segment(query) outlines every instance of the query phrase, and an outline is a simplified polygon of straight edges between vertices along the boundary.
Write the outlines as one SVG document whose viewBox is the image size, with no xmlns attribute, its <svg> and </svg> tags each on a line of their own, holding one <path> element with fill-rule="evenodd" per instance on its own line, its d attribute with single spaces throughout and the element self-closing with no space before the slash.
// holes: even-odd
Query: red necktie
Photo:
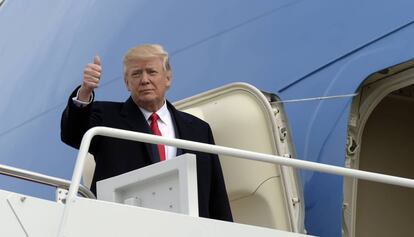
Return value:
<svg viewBox="0 0 414 237">
<path fill-rule="evenodd" d="M 151 129 L 154 135 L 162 136 L 160 129 L 159 131 L 158 122 L 159 116 L 155 113 L 154 113 L 149 117 L 151 121 L 150 126 Z M 165 160 L 165 146 L 162 144 L 157 144 L 157 146 L 159 154 L 160 161 L 161 161 Z"/>
</svg>

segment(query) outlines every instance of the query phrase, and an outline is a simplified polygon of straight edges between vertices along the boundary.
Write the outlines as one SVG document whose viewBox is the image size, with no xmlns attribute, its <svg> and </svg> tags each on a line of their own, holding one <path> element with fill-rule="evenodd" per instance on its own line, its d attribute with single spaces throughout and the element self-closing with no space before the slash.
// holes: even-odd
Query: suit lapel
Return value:
<svg viewBox="0 0 414 237">
<path fill-rule="evenodd" d="M 151 132 L 148 124 L 144 116 L 138 107 L 134 102 L 131 97 L 124 103 L 120 113 L 126 123 L 130 126 L 132 131 L 151 134 Z M 150 158 L 151 162 L 154 163 L 159 162 L 158 153 L 156 146 L 148 143 L 144 143 L 146 150 L 147 153 Z"/>
<path fill-rule="evenodd" d="M 187 140 L 194 140 L 191 127 L 193 122 L 193 121 L 188 119 L 185 117 L 177 110 L 175 108 L 172 104 L 167 101 L 167 106 L 172 116 L 175 127 L 176 138 Z M 188 152 L 187 150 L 179 148 L 177 148 L 177 156 Z"/>
</svg>

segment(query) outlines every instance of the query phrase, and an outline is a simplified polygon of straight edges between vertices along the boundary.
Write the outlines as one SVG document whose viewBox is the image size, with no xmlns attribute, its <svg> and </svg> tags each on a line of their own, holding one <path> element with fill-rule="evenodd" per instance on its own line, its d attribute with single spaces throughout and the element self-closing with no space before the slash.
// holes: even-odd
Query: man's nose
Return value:
<svg viewBox="0 0 414 237">
<path fill-rule="evenodd" d="M 144 84 L 149 83 L 149 75 L 145 72 L 142 73 L 141 83 L 143 83 Z"/>
</svg>

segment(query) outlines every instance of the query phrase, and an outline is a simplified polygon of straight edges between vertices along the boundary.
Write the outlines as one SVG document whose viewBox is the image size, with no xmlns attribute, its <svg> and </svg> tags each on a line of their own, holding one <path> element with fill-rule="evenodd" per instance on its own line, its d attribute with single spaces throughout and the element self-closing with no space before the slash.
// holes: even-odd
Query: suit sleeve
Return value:
<svg viewBox="0 0 414 237">
<path fill-rule="evenodd" d="M 99 125 L 100 118 L 99 113 L 95 107 L 94 103 L 90 103 L 90 104 L 83 108 L 76 106 L 72 100 L 72 98 L 76 96 L 76 93 L 79 88 L 78 86 L 72 93 L 68 100 L 67 106 L 66 107 L 62 114 L 61 123 L 61 140 L 66 144 L 74 148 L 79 149 L 82 138 L 86 131 L 92 127 Z"/>
<path fill-rule="evenodd" d="M 210 197 L 210 212 L 211 218 L 223 220 L 232 222 L 233 220 L 232 214 L 226 189 L 224 179 L 220 162 L 218 156 L 211 154 L 212 168 L 212 177 Z M 212 128 L 208 127 L 208 131 L 209 141 L 210 144 L 215 144 L 211 129 Z"/>
</svg>

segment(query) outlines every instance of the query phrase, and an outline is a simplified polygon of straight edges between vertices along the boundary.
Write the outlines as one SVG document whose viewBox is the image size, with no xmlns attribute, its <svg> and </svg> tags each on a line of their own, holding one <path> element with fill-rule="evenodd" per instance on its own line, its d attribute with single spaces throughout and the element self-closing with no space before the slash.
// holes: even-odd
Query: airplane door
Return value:
<svg viewBox="0 0 414 237">
<path fill-rule="evenodd" d="M 208 122 L 212 129 L 216 144 L 229 147 L 282 156 L 288 159 L 295 157 L 289 129 L 283 107 L 276 95 L 262 92 L 247 83 L 234 83 L 190 97 L 175 103 L 176 108 L 194 115 Z M 304 233 L 304 207 L 302 190 L 296 169 L 262 162 L 219 156 L 222 166 L 233 215 L 235 222 L 260 226 L 296 232 Z"/>
</svg>

